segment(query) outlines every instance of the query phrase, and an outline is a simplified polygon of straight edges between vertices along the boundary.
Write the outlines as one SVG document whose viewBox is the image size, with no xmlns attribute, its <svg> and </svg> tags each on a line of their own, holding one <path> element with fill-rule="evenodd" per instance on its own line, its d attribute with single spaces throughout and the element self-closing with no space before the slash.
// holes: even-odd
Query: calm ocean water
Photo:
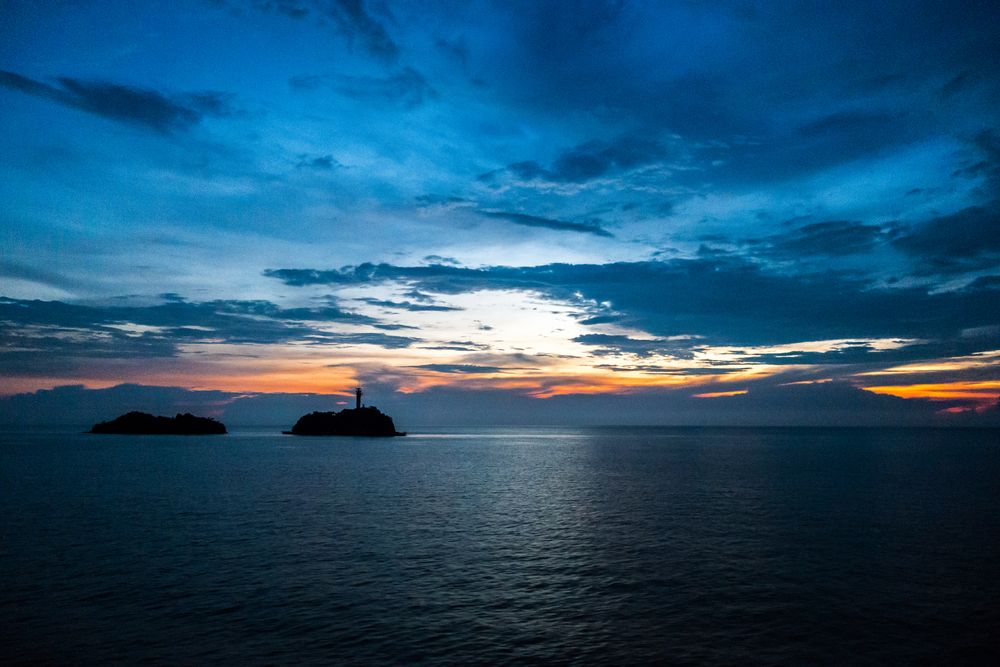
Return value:
<svg viewBox="0 0 1000 667">
<path fill-rule="evenodd" d="M 940 430 L 593 428 L 589 429 L 501 429 L 414 435 L 390 440 L 299 438 L 247 431 L 219 437 L 130 437 L 36 432 L 0 433 L 0 662 L 98 664 L 113 662 L 292 664 L 448 663 L 453 664 L 542 662 L 592 664 L 683 663 L 984 664 L 1000 661 L 1000 431 Z"/>
</svg>

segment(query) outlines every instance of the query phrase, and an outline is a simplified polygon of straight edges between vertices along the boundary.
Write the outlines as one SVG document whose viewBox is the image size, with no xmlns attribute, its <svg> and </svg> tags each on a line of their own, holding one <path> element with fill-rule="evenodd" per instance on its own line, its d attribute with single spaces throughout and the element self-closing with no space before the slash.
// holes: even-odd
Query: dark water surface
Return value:
<svg viewBox="0 0 1000 667">
<path fill-rule="evenodd" d="M 513 429 L 417 435 L 389 440 L 298 438 L 260 432 L 211 437 L 145 437 L 39 433 L 0 433 L 0 662 L 99 664 L 118 662 L 290 664 L 575 662 L 580 664 L 693 663 L 996 663 L 1000 653 L 1000 432 L 967 430 L 673 429 Z"/>
</svg>

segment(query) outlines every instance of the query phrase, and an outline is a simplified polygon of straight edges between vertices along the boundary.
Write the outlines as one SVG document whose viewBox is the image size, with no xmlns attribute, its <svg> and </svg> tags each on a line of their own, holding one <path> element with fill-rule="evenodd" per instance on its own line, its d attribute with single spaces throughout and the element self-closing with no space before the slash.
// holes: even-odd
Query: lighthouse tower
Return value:
<svg viewBox="0 0 1000 667">
<path fill-rule="evenodd" d="M 356 409 L 361 409 L 362 405 L 362 400 L 363 392 L 361 386 L 355 388 L 356 402 Z"/>
</svg>

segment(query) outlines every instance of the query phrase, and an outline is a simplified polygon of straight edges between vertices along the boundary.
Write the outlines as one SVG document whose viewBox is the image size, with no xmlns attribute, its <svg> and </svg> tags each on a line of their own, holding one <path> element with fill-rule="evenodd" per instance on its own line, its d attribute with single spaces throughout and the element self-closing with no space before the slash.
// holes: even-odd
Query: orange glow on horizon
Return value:
<svg viewBox="0 0 1000 667">
<path fill-rule="evenodd" d="M 894 385 L 863 387 L 862 388 L 873 393 L 890 395 L 905 399 L 916 398 L 935 400 L 971 400 L 983 403 L 992 403 L 1000 399 L 1000 381 L 959 381 L 952 382 L 905 385 Z"/>
<path fill-rule="evenodd" d="M 756 366 L 719 374 L 650 373 L 604 369 L 587 365 L 577 358 L 554 361 L 546 358 L 539 367 L 452 373 L 422 368 L 415 363 L 428 361 L 426 357 L 403 351 L 395 358 L 355 355 L 336 359 L 326 355 L 273 358 L 254 357 L 236 360 L 222 356 L 198 359 L 196 363 L 175 359 L 138 367 L 131 365 L 108 368 L 100 375 L 60 378 L 15 378 L 1 387 L 5 395 L 76 384 L 95 390 L 130 383 L 152 386 L 176 387 L 199 391 L 218 391 L 238 393 L 297 393 L 347 395 L 365 377 L 379 377 L 395 387 L 395 391 L 404 394 L 418 393 L 438 388 L 519 391 L 539 399 L 576 394 L 611 394 L 658 388 L 678 389 L 751 382 L 787 371 L 789 366 L 774 367 Z M 736 395 L 747 390 L 706 392 L 705 394 Z M 448 362 L 449 358 L 433 357 L 433 361 Z"/>
</svg>

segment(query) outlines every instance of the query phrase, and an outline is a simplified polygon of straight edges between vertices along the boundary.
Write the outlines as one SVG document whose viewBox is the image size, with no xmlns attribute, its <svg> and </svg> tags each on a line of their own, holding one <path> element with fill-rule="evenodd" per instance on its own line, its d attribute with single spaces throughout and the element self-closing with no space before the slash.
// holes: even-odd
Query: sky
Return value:
<svg viewBox="0 0 1000 667">
<path fill-rule="evenodd" d="M 217 415 L 252 402 L 265 420 L 283 405 L 338 404 L 362 383 L 372 402 L 428 419 L 542 423 L 635 423 L 1000 424 L 1000 11 L 994 2 L 534 2 L 389 2 L 357 0 L 179 0 L 142 2 L 5 0 L 0 8 L 0 419 L 16 420 L 25 404 L 91 406 L 99 397 L 166 409 L 183 403 Z"/>
</svg>

